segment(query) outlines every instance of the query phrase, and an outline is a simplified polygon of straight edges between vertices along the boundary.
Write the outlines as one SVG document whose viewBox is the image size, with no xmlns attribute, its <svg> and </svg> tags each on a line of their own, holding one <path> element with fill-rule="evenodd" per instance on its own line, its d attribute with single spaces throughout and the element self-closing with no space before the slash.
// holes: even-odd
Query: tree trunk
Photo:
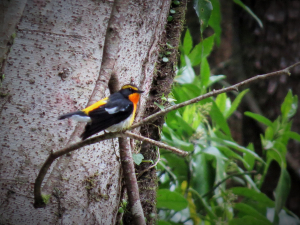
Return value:
<svg viewBox="0 0 300 225">
<path fill-rule="evenodd" d="M 45 209 L 33 209 L 33 183 L 41 166 L 51 152 L 78 141 L 84 125 L 71 121 L 58 121 L 57 117 L 64 113 L 81 109 L 110 94 L 109 85 L 119 86 L 128 83 L 134 83 L 145 91 L 140 102 L 137 119 L 142 117 L 153 77 L 153 72 L 158 53 L 161 35 L 164 29 L 170 5 L 170 0 L 146 1 L 60 1 L 56 0 L 40 2 L 31 0 L 27 2 L 15 32 L 13 44 L 6 53 L 6 59 L 3 63 L 2 72 L 6 76 L 2 82 L 0 105 L 0 149 L 0 176 L 1 182 L 0 197 L 0 224 L 115 224 L 121 196 L 121 173 L 117 139 L 106 141 L 81 149 L 59 159 L 54 164 L 46 177 L 42 192 L 52 195 Z M 8 15 L 13 4 L 9 3 L 4 14 Z M 6 25 L 11 22 L 5 19 Z"/>
</svg>

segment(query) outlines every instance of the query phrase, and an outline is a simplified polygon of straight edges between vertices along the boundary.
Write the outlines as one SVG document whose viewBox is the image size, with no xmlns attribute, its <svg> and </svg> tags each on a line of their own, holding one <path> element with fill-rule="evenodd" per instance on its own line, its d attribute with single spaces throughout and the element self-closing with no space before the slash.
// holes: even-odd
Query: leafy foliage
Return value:
<svg viewBox="0 0 300 225">
<path fill-rule="evenodd" d="M 144 158 L 145 157 L 141 154 L 140 153 L 136 154 L 132 154 L 132 157 L 135 163 L 135 164 L 140 165 L 140 164 Z"/>
<path fill-rule="evenodd" d="M 228 123 L 228 119 L 237 109 L 242 99 L 249 90 L 245 90 L 237 94 L 234 101 L 225 93 L 213 98 L 205 99 L 199 102 L 171 112 L 166 116 L 164 125 L 162 129 L 162 140 L 168 144 L 191 153 L 184 159 L 161 149 L 161 159 L 158 164 L 159 188 L 157 202 L 160 220 L 158 224 L 228 224 L 232 225 L 243 224 L 279 224 L 282 219 L 288 219 L 296 223 L 300 223 L 299 219 L 284 207 L 290 188 L 290 177 L 287 171 L 285 156 L 289 139 L 300 141 L 300 135 L 291 131 L 292 117 L 297 109 L 298 98 L 289 91 L 281 107 L 281 115 L 274 122 L 262 116 L 249 112 L 244 114 L 265 125 L 265 133 L 261 135 L 261 143 L 263 147 L 263 156 L 259 156 L 251 143 L 245 147 L 234 141 Z M 187 29 L 181 48 L 181 63 L 175 79 L 176 83 L 172 90 L 172 96 L 164 97 L 165 100 L 172 99 L 168 104 L 177 104 L 206 93 L 210 90 L 212 85 L 225 77 L 224 75 L 211 75 L 207 59 L 215 42 L 219 44 L 220 32 L 219 23 L 211 20 L 219 20 L 220 7 L 218 0 L 213 0 L 211 5 L 216 6 L 217 13 L 212 10 L 210 20 L 207 20 L 207 15 L 199 16 L 200 20 L 205 20 L 215 30 L 215 34 L 203 40 L 193 48 L 191 36 Z M 281 169 L 280 177 L 275 192 L 274 201 L 259 191 L 272 161 L 277 162 Z M 235 181 L 235 187 L 225 188 L 228 180 Z M 197 5 L 198 10 L 207 7 L 207 0 Z M 200 64 L 200 75 L 195 73 L 193 67 Z"/>
</svg>

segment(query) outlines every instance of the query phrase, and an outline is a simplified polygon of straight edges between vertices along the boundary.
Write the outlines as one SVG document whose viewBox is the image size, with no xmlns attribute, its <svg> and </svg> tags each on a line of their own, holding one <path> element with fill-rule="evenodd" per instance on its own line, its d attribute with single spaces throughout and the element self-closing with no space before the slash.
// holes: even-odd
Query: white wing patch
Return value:
<svg viewBox="0 0 300 225">
<path fill-rule="evenodd" d="M 109 114 L 113 114 L 120 111 L 118 107 L 114 107 L 112 108 L 105 108 L 105 109 Z"/>
<path fill-rule="evenodd" d="M 129 106 L 128 104 L 125 108 L 121 108 L 117 106 L 112 108 L 105 108 L 106 111 L 110 114 L 114 114 L 121 111 L 125 111 Z"/>
<path fill-rule="evenodd" d="M 73 119 L 79 122 L 91 122 L 91 118 L 88 116 L 87 116 L 74 115 L 70 118 Z"/>
</svg>

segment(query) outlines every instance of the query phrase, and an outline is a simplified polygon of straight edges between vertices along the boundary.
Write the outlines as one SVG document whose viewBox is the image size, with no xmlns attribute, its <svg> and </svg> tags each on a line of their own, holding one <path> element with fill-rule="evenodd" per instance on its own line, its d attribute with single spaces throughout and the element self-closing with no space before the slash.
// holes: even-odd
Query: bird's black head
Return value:
<svg viewBox="0 0 300 225">
<path fill-rule="evenodd" d="M 131 84 L 127 84 L 123 86 L 122 86 L 121 90 L 119 92 L 126 97 L 128 97 L 132 95 L 132 94 L 137 95 L 139 96 L 140 94 L 144 92 L 144 91 L 138 89 L 135 85 Z"/>
</svg>

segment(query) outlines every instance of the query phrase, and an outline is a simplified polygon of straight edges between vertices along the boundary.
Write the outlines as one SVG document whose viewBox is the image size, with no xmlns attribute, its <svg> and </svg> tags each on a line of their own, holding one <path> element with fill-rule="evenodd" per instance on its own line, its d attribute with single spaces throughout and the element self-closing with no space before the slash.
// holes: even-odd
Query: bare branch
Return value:
<svg viewBox="0 0 300 225">
<path fill-rule="evenodd" d="M 218 95 L 222 93 L 233 91 L 238 91 L 238 88 L 255 81 L 265 79 L 272 76 L 276 76 L 286 74 L 286 75 L 290 75 L 290 70 L 295 67 L 299 65 L 300 65 L 300 61 L 282 70 L 277 71 L 270 73 L 255 76 L 231 86 L 217 90 L 214 90 L 205 94 L 192 99 L 173 106 L 167 108 L 147 117 L 141 121 L 137 123 L 136 123 L 129 128 L 129 130 L 131 130 L 149 122 L 154 119 L 160 116 L 162 116 L 168 113 L 169 112 L 180 108 L 200 101 L 207 98 Z"/>
<path fill-rule="evenodd" d="M 45 176 L 48 170 L 54 161 L 56 159 L 59 157 L 76 150 L 82 147 L 100 142 L 106 140 L 119 137 L 129 137 L 141 141 L 145 141 L 167 150 L 169 150 L 181 156 L 185 156 L 189 154 L 188 153 L 179 149 L 167 145 L 160 142 L 155 141 L 151 139 L 140 136 L 127 131 L 126 132 L 122 132 L 106 133 L 86 140 L 72 145 L 68 147 L 62 149 L 56 152 L 51 152 L 49 156 L 45 162 L 40 170 L 38 175 L 35 181 L 34 188 L 34 196 L 35 202 L 33 207 L 38 208 L 46 207 L 42 195 L 41 190 L 41 186 Z"/>
<path fill-rule="evenodd" d="M 169 150 L 176 154 L 177 154 L 182 157 L 184 157 L 188 155 L 188 152 L 184 151 L 174 147 L 168 145 L 161 142 L 156 141 L 149 138 L 144 137 L 133 133 L 128 131 L 124 132 L 126 133 L 121 134 L 121 136 L 127 136 L 127 137 L 141 141 L 145 141 L 158 147 L 163 148 L 167 150 Z"/>
<path fill-rule="evenodd" d="M 89 145 L 105 140 L 113 138 L 118 137 L 120 133 L 105 133 L 105 134 L 92 138 L 86 140 L 72 145 L 70 146 L 55 152 L 52 151 L 40 170 L 38 175 L 35 181 L 34 188 L 34 197 L 35 201 L 34 206 L 36 208 L 40 208 L 45 207 L 45 203 L 42 197 L 41 188 L 42 183 L 47 172 L 54 160 L 61 156 L 71 152 L 85 146 Z"/>
<path fill-rule="evenodd" d="M 164 149 L 169 150 L 179 155 L 185 157 L 189 153 L 176 148 L 148 138 L 127 131 L 125 132 L 105 133 L 105 134 L 91 138 L 55 152 L 51 152 L 49 156 L 43 165 L 35 181 L 34 190 L 34 196 L 35 200 L 34 207 L 37 208 L 46 207 L 41 193 L 41 186 L 45 176 L 47 172 L 54 160 L 63 155 L 69 153 L 82 147 L 100 142 L 104 140 L 110 139 L 118 137 L 129 137 L 136 140 L 145 141 Z M 255 76 L 246 80 L 231 86 L 217 90 L 214 90 L 205 94 L 184 102 L 165 109 L 154 114 L 131 126 L 128 130 L 130 130 L 140 126 L 150 121 L 171 111 L 200 101 L 207 98 L 223 93 L 231 91 L 236 90 L 240 87 L 250 83 L 254 81 L 264 79 L 272 76 L 276 76 L 284 74 L 290 75 L 290 70 L 296 66 L 300 65 L 300 61 L 282 70 L 270 73 Z"/>
</svg>

